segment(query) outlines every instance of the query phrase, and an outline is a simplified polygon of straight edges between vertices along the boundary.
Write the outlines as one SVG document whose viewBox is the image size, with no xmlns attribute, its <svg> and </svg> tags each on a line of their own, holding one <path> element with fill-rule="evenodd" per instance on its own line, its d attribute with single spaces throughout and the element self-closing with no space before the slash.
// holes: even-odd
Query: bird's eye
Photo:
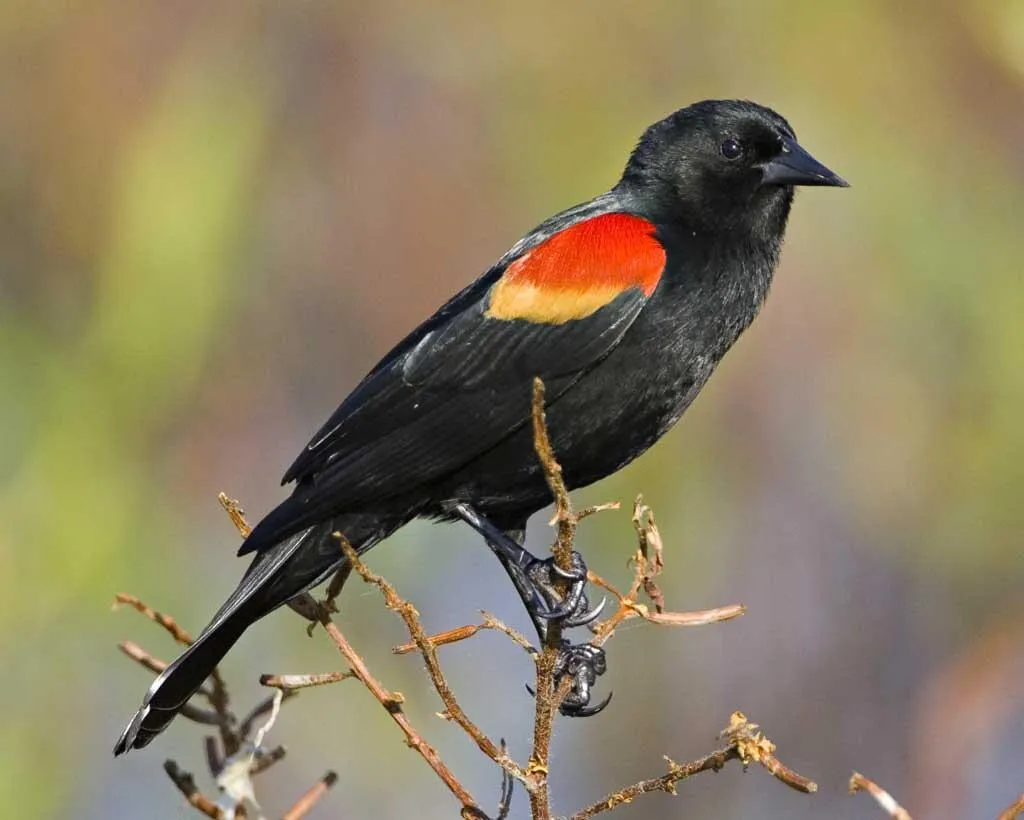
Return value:
<svg viewBox="0 0 1024 820">
<path fill-rule="evenodd" d="M 727 138 L 721 143 L 720 150 L 723 157 L 728 160 L 733 160 L 737 159 L 742 155 L 743 151 L 741 143 L 736 138 Z"/>
</svg>

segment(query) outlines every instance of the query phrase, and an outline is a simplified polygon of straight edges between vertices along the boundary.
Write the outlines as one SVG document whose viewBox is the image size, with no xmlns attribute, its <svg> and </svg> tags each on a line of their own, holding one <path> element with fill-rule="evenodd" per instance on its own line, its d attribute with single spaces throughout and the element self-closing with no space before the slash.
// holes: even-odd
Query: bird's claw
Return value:
<svg viewBox="0 0 1024 820">
<path fill-rule="evenodd" d="M 571 688 L 559 707 L 563 715 L 571 717 L 585 717 L 594 715 L 603 710 L 610 700 L 611 695 L 594 707 L 590 707 L 591 689 L 600 675 L 604 674 L 607 668 L 606 655 L 602 648 L 589 644 L 571 645 L 567 640 L 563 640 L 554 666 L 554 681 L 557 688 L 566 677 L 571 678 Z"/>
<path fill-rule="evenodd" d="M 565 627 L 581 626 L 591 622 L 599 615 L 603 604 L 591 611 L 585 592 L 587 580 L 587 568 L 580 554 L 574 550 L 571 554 L 571 566 L 567 569 L 560 568 L 552 558 L 533 560 L 526 569 L 526 574 L 538 594 L 532 602 L 532 614 L 544 621 L 562 620 Z M 571 582 L 563 599 L 556 588 L 557 579 Z"/>
<path fill-rule="evenodd" d="M 599 603 L 591 609 L 587 609 L 588 603 L 585 595 L 579 612 L 566 620 L 563 625 L 567 627 L 575 627 L 586 626 L 592 623 L 598 619 L 603 611 L 607 602 L 607 598 L 603 596 Z"/>
<path fill-rule="evenodd" d="M 612 699 L 612 692 L 595 706 L 590 706 L 591 690 L 596 681 L 607 669 L 606 657 L 603 649 L 592 644 L 572 644 L 563 638 L 553 671 L 553 683 L 556 691 L 567 676 L 571 681 L 571 687 L 559 707 L 561 714 L 568 717 L 589 717 L 602 712 Z M 535 694 L 532 687 L 526 686 L 531 695 Z"/>
<path fill-rule="evenodd" d="M 601 702 L 593 706 L 571 706 L 564 701 L 560 707 L 560 711 L 564 716 L 576 718 L 583 718 L 595 716 L 604 710 L 608 705 L 612 699 L 614 693 L 610 692 Z"/>
</svg>

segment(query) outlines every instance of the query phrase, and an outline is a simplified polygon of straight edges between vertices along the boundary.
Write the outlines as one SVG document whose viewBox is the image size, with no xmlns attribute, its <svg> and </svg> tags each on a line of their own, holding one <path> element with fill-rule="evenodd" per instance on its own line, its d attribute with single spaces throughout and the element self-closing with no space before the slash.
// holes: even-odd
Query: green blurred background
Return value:
<svg viewBox="0 0 1024 820">
<path fill-rule="evenodd" d="M 682 632 L 627 626 L 610 645 L 610 670 L 602 685 L 618 698 L 600 719 L 560 724 L 554 756 L 555 811 L 568 812 L 618 786 L 709 750 L 732 709 L 742 708 L 778 742 L 782 758 L 822 786 L 812 799 L 737 767 L 619 810 L 618 817 L 866 818 L 878 808 L 844 792 L 852 768 L 884 782 L 921 819 L 992 817 L 1024 788 L 1023 636 L 1024 278 L 1024 4 L 1018 0 L 847 2 L 271 3 L 83 2 L 0 5 L 0 649 L 0 816 L 184 818 L 188 810 L 160 769 L 166 756 L 201 774 L 201 731 L 181 720 L 150 749 L 114 762 L 109 749 L 150 680 L 115 650 L 126 636 L 167 658 L 170 640 L 132 612 L 110 613 L 113 592 L 130 590 L 198 630 L 240 575 L 236 538 L 214 497 L 225 489 L 257 517 L 283 496 L 276 480 L 315 428 L 388 347 L 546 215 L 608 188 L 645 125 L 696 99 L 741 95 L 780 109 L 812 152 L 854 184 L 849 191 L 801 191 L 769 305 L 676 430 L 624 473 L 578 496 L 581 502 L 645 495 L 657 512 L 669 550 L 665 588 L 676 609 L 744 602 L 750 613 L 730 624 Z M 292 754 L 261 781 L 264 808 L 277 814 L 328 767 L 342 777 L 315 817 L 453 817 L 457 807 L 364 691 L 348 684 L 306 693 L 287 709 L 272 736 Z M 496 562 L 463 527 L 410 526 L 370 560 L 416 602 L 433 630 L 471 621 L 480 605 L 523 627 L 525 619 Z M 389 656 L 403 632 L 373 592 L 353 583 L 341 603 L 346 629 L 481 801 L 496 800 L 499 775 L 456 730 L 432 717 L 437 707 L 417 660 Z M 472 714 L 523 758 L 529 743 L 528 661 L 499 636 L 485 635 L 443 654 Z M 337 669 L 334 650 L 285 611 L 252 629 L 224 666 L 239 706 L 257 696 L 257 674 Z M 585 525 L 580 541 L 595 569 L 624 582 L 632 529 L 624 511 Z M 520 791 L 512 817 L 526 816 Z"/>
</svg>

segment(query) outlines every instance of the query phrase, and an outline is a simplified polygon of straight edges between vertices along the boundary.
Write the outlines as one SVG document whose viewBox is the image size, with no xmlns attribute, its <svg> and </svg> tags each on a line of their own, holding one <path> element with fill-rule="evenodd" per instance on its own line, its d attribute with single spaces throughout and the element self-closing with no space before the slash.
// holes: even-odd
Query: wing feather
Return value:
<svg viewBox="0 0 1024 820">
<path fill-rule="evenodd" d="M 634 216 L 608 212 L 591 215 L 568 212 L 568 223 L 555 230 L 558 217 L 538 229 L 539 240 L 522 242 L 482 278 L 458 294 L 386 356 L 330 418 L 287 472 L 285 481 L 299 480 L 294 496 L 283 506 L 290 512 L 273 525 L 273 536 L 281 539 L 328 516 L 411 492 L 452 472 L 493 447 L 529 421 L 532 377 L 539 376 L 547 382 L 549 403 L 556 399 L 614 348 L 642 310 L 664 269 L 664 252 L 654 236 L 654 226 Z M 544 288 L 550 304 L 547 321 L 490 310 L 496 297 L 511 285 Z M 572 295 L 585 290 L 589 281 L 605 295 L 581 314 Z M 271 541 L 263 536 L 252 548 L 263 548 Z"/>
</svg>

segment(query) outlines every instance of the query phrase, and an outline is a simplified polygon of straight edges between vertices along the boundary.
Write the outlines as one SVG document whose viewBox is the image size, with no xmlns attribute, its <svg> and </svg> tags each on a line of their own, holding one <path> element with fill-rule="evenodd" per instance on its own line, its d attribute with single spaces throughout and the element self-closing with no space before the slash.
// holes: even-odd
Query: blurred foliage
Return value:
<svg viewBox="0 0 1024 820">
<path fill-rule="evenodd" d="M 379 354 L 544 216 L 609 186 L 644 125 L 697 98 L 744 95 L 780 109 L 813 152 L 855 184 L 849 192 L 800 192 L 773 298 L 679 428 L 651 454 L 582 498 L 629 498 L 643 489 L 668 539 L 673 605 L 749 604 L 743 621 L 683 638 L 624 634 L 612 648 L 612 687 L 635 692 L 598 721 L 563 729 L 561 754 L 590 763 L 555 799 L 588 796 L 658 766 L 659 753 L 694 754 L 734 707 L 748 710 L 824 788 L 818 799 L 800 801 L 747 777 L 694 785 L 688 809 L 704 815 L 866 816 L 839 796 L 850 768 L 870 770 L 913 811 L 915 797 L 935 818 L 992 815 L 1021 788 L 998 774 L 1021 771 L 1024 747 L 988 720 L 991 762 L 947 779 L 920 765 L 914 751 L 957 740 L 956 712 L 918 694 L 998 642 L 1003 659 L 1024 655 L 1021 639 L 993 642 L 1021 612 L 1024 461 L 1023 169 L 1024 6 L 1017 0 L 879 2 L 543 3 L 176 3 L 8 4 L 0 6 L 0 389 L 0 633 L 6 718 L 0 724 L 0 804 L 24 816 L 181 816 L 158 768 L 163 751 L 112 764 L 107 751 L 145 682 L 116 657 L 110 639 L 133 628 L 103 611 L 106 600 L 125 586 L 198 628 L 241 572 L 213 496 L 225 488 L 258 514 L 281 497 L 275 481 L 293 453 Z M 453 529 L 413 528 L 370 560 L 447 627 L 508 591 L 470 537 Z M 352 784 L 332 796 L 401 816 L 437 795 L 437 817 L 450 808 L 420 772 L 397 794 L 372 767 L 393 764 L 386 728 L 335 692 L 332 715 L 307 714 L 309 729 L 325 723 L 383 737 L 358 752 L 317 735 L 291 769 L 327 756 Z M 252 678 L 270 663 L 328 663 L 282 615 L 236 668 Z M 619 566 L 628 522 L 591 529 L 595 565 Z M 646 725 L 665 746 L 610 758 L 608 738 Z M 443 591 L 465 593 L 467 561 L 483 579 L 473 607 L 436 602 Z M 374 643 L 387 620 L 348 604 L 353 631 Z M 467 675 L 498 669 L 505 646 L 483 643 Z M 430 585 L 421 585 L 425 550 L 450 562 Z M 683 687 L 690 697 L 658 706 L 659 693 Z M 510 666 L 508 696 L 518 703 L 520 671 Z M 643 680 L 629 678 L 630 663 L 645 663 Z M 400 664 L 409 691 L 423 682 Z M 1000 714 L 1020 722 L 1020 701 Z"/>
</svg>

